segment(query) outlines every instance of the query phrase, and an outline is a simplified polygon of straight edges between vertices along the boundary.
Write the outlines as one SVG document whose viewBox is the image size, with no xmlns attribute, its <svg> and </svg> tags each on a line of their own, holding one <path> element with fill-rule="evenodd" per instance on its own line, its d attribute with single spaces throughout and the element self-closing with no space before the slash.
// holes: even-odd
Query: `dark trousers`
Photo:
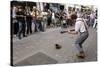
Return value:
<svg viewBox="0 0 100 67">
<path fill-rule="evenodd" d="M 94 21 L 94 19 L 90 19 L 90 26 L 93 27 Z"/>
<path fill-rule="evenodd" d="M 38 27 L 37 20 L 33 20 L 35 27 L 34 28 L 34 32 L 38 32 Z"/>
<path fill-rule="evenodd" d="M 24 21 L 18 21 L 19 27 L 18 33 L 18 37 L 21 38 L 21 35 L 22 33 L 24 38 L 25 36 L 25 31 L 26 25 Z"/>
<path fill-rule="evenodd" d="M 19 29 L 19 24 L 17 23 L 12 23 L 12 30 L 13 34 L 17 34 Z"/>
<path fill-rule="evenodd" d="M 51 22 L 52 24 L 51 17 L 48 17 L 47 20 L 47 26 L 50 26 Z"/>
<path fill-rule="evenodd" d="M 38 20 L 37 22 L 39 26 L 38 27 L 39 30 L 42 31 L 43 31 L 43 26 L 41 20 Z"/>
<path fill-rule="evenodd" d="M 38 20 L 38 19 L 33 23 L 35 24 L 35 28 L 34 32 L 43 31 L 43 28 L 41 20 Z"/>
<path fill-rule="evenodd" d="M 31 33 L 30 34 L 32 33 L 32 21 L 31 20 L 27 20 L 27 34 Z"/>
<path fill-rule="evenodd" d="M 67 19 L 67 21 L 66 19 L 67 25 L 72 26 L 73 24 L 72 20 L 71 19 Z"/>
</svg>

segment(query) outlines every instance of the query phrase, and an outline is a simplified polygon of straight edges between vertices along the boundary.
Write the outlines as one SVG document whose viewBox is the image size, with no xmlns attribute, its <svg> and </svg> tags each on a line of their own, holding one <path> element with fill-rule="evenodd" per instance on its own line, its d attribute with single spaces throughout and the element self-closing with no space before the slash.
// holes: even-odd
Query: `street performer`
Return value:
<svg viewBox="0 0 100 67">
<path fill-rule="evenodd" d="M 82 17 L 83 16 L 81 16 L 77 18 L 77 15 L 73 14 L 72 16 L 71 14 L 71 18 L 75 23 L 75 29 L 66 31 L 70 34 L 76 35 L 79 34 L 75 42 L 75 45 L 79 52 L 79 54 L 75 55 L 79 58 L 80 58 L 84 59 L 85 57 L 85 55 L 82 44 L 83 44 L 86 39 L 87 39 L 89 35 L 88 31 L 88 27 L 86 23 Z"/>
</svg>

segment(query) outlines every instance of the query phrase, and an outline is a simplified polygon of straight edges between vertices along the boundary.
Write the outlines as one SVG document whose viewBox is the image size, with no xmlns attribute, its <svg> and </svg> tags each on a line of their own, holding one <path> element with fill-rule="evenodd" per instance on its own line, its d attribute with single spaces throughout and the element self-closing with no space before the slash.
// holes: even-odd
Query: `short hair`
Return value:
<svg viewBox="0 0 100 67">
<path fill-rule="evenodd" d="M 77 15 L 76 14 L 72 14 L 71 17 L 72 20 L 77 19 Z"/>
</svg>

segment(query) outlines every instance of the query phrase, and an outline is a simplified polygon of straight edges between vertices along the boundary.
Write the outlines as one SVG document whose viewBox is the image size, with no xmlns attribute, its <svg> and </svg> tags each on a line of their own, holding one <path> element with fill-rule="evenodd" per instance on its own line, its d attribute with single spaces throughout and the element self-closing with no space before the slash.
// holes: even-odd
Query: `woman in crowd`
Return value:
<svg viewBox="0 0 100 67">
<path fill-rule="evenodd" d="M 34 29 L 35 27 L 34 32 L 38 32 L 38 25 L 36 21 L 37 19 L 37 13 L 38 15 L 36 7 L 34 5 L 31 13 L 32 17 L 32 23 L 33 21 L 35 26 Z"/>
</svg>

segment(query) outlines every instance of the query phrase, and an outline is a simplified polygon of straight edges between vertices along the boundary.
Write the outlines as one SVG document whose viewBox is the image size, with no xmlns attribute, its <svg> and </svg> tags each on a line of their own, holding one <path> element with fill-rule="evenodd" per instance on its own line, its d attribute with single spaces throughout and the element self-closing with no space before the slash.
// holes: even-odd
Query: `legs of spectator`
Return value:
<svg viewBox="0 0 100 67">
<path fill-rule="evenodd" d="M 42 31 L 43 31 L 43 26 L 41 21 L 39 21 L 39 30 Z"/>
<path fill-rule="evenodd" d="M 32 22 L 30 20 L 29 27 L 30 35 L 32 32 Z"/>
<path fill-rule="evenodd" d="M 32 22 L 30 21 L 29 23 L 27 20 L 27 34 L 31 33 L 30 34 L 32 33 Z"/>
<path fill-rule="evenodd" d="M 34 32 L 38 32 L 38 28 L 37 19 L 35 22 L 34 20 L 35 28 Z"/>
<path fill-rule="evenodd" d="M 42 22 L 42 28 L 44 32 L 45 30 L 45 22 Z"/>
<path fill-rule="evenodd" d="M 93 27 L 94 21 L 94 19 L 90 19 L 90 26 Z"/>
<path fill-rule="evenodd" d="M 56 26 L 56 19 L 52 19 L 52 23 L 55 28 Z"/>
<path fill-rule="evenodd" d="M 97 24 L 97 19 L 95 19 L 93 26 L 93 28 L 95 28 Z"/>
<path fill-rule="evenodd" d="M 19 21 L 18 23 L 19 27 L 18 33 L 17 34 L 19 39 L 21 39 L 21 35 L 22 29 L 22 22 Z"/>
<path fill-rule="evenodd" d="M 29 33 L 29 22 L 27 20 L 27 36 Z"/>
<path fill-rule="evenodd" d="M 22 29 L 23 37 L 26 37 L 25 31 L 26 25 L 24 21 L 23 21 L 22 25 Z"/>
</svg>

